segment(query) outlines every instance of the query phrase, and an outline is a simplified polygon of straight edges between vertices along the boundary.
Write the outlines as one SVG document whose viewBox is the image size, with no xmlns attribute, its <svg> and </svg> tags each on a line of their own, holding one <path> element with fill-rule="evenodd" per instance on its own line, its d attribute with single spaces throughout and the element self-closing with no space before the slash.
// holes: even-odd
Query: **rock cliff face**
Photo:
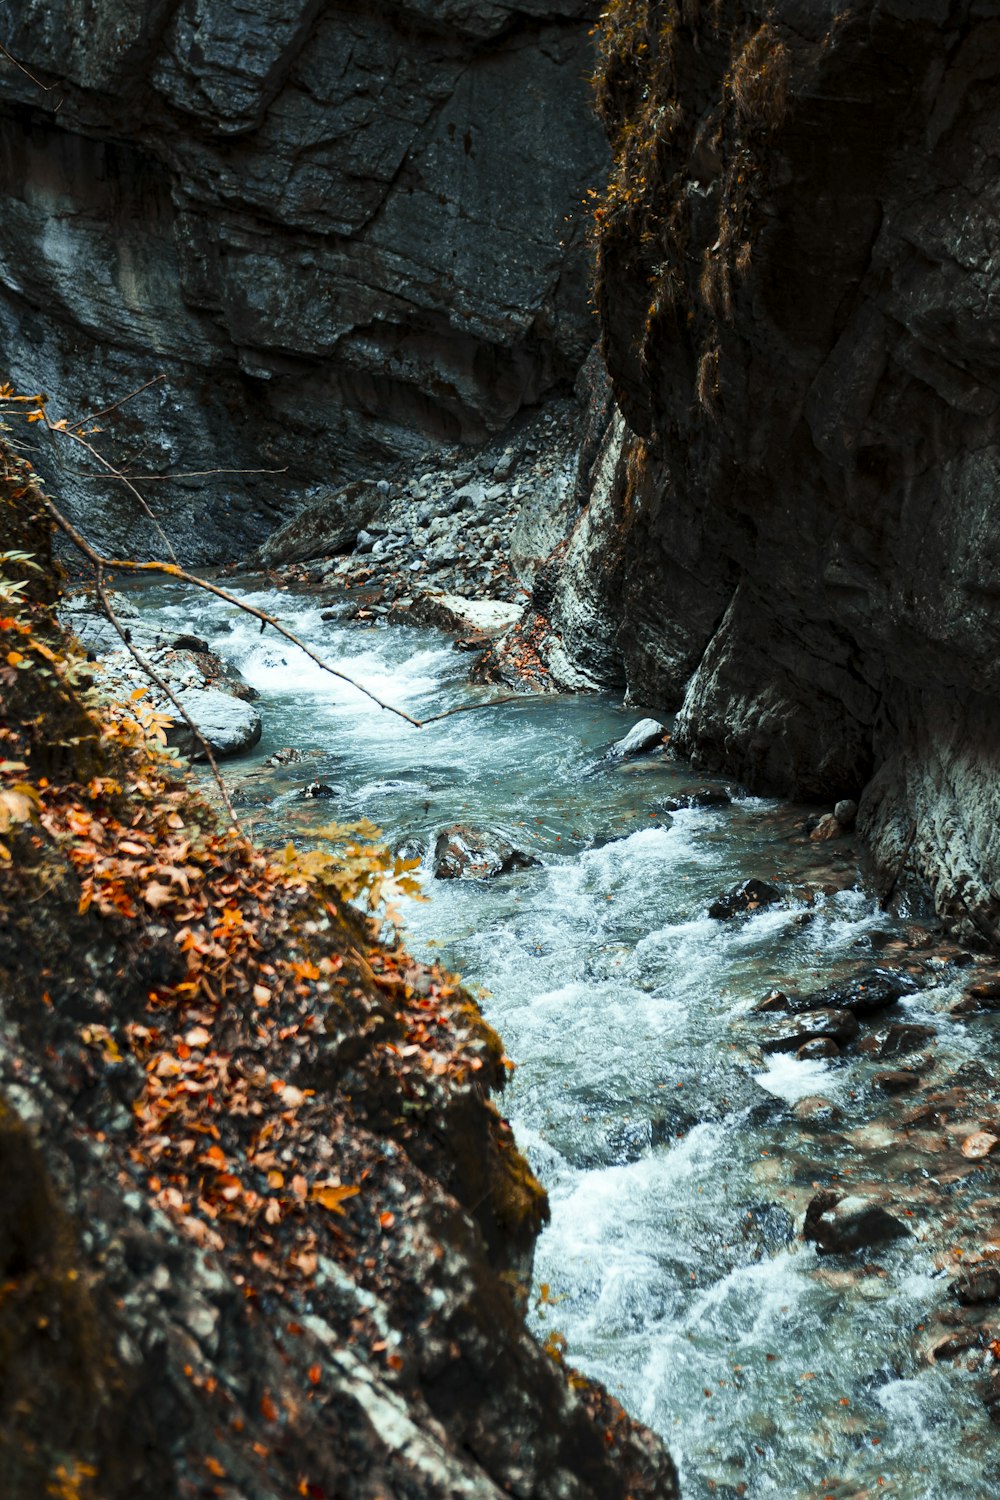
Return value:
<svg viewBox="0 0 1000 1500">
<path fill-rule="evenodd" d="M 4 376 L 53 398 L 55 416 L 96 411 L 162 371 L 168 377 L 123 412 L 136 470 L 154 475 L 217 468 L 282 470 L 280 476 L 229 475 L 156 485 L 156 506 L 189 554 L 228 555 L 286 515 L 297 490 L 376 469 L 388 455 L 422 451 L 430 439 L 475 440 L 499 429 L 522 405 L 571 380 L 596 332 L 586 301 L 587 262 L 580 199 L 605 171 L 606 148 L 588 96 L 590 0 L 416 0 L 358 5 L 335 0 L 158 0 L 139 7 L 116 0 L 0 0 L 0 156 L 6 196 L 0 230 L 0 324 Z M 105 534 L 136 548 L 150 541 L 131 504 L 102 512 Z M 82 505 L 93 491 L 66 473 L 59 485 Z"/>
<path fill-rule="evenodd" d="M 724 768 L 760 791 L 827 799 L 864 792 L 861 821 L 888 881 L 906 852 L 932 884 L 939 908 L 996 941 L 1000 935 L 1000 418 L 998 183 L 1000 24 L 995 7 L 964 0 L 866 0 L 834 8 L 781 0 L 768 7 L 618 0 L 608 8 L 600 102 L 616 158 L 610 192 L 600 211 L 599 303 L 615 406 L 594 405 L 601 446 L 590 472 L 590 502 L 569 541 L 552 608 L 556 629 L 593 680 L 626 683 L 636 701 L 680 709 L 675 742 L 702 766 Z"/>
</svg>

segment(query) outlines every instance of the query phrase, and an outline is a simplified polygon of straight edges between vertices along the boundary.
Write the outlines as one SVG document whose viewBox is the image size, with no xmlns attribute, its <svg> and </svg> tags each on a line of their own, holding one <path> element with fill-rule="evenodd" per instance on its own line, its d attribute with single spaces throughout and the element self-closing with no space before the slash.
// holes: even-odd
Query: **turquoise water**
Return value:
<svg viewBox="0 0 1000 1500">
<path fill-rule="evenodd" d="M 796 832 L 803 811 L 738 795 L 730 806 L 665 812 L 662 805 L 693 777 L 662 754 L 627 765 L 606 763 L 605 750 L 641 716 L 609 697 L 539 698 L 451 718 L 419 731 L 371 705 L 229 607 L 167 587 L 144 596 L 144 611 L 170 631 L 193 630 L 234 661 L 260 693 L 266 733 L 258 748 L 225 771 L 258 838 L 275 842 L 307 836 L 323 822 L 370 817 L 393 842 L 425 850 L 442 827 L 457 821 L 491 829 L 538 857 L 539 865 L 490 882 L 424 880 L 429 903 L 404 903 L 408 942 L 463 973 L 518 1065 L 504 1107 L 551 1197 L 552 1217 L 537 1252 L 535 1327 L 567 1337 L 569 1361 L 603 1380 L 630 1410 L 664 1434 L 680 1467 L 684 1496 L 858 1497 L 866 1495 L 973 1500 L 1000 1493 L 1000 1459 L 990 1456 L 993 1435 L 968 1370 L 929 1365 L 918 1356 L 920 1325 L 943 1289 L 935 1254 L 944 1214 L 955 1209 L 937 1180 L 937 1159 L 894 1130 L 869 1128 L 877 1107 L 867 1062 L 762 1060 L 750 1009 L 774 983 L 809 988 L 872 965 L 901 929 L 851 883 L 850 857 L 806 843 Z M 254 596 L 346 671 L 418 717 L 492 693 L 466 683 L 468 660 L 435 631 L 326 623 L 310 600 L 265 592 Z M 813 1187 L 833 1181 L 890 1181 L 913 1215 L 913 1238 L 873 1257 L 819 1259 L 796 1233 Z M 750 875 L 786 882 L 788 901 L 735 923 L 710 921 L 705 908 L 725 888 Z M 940 983 L 903 1002 L 896 1019 L 938 1021 L 960 982 L 945 969 Z M 837 1103 L 845 1118 L 836 1128 L 800 1121 L 794 1103 L 818 1093 Z M 941 1045 L 956 1064 L 982 1051 L 981 1037 L 950 1021 Z M 291 745 L 305 758 L 278 773 L 262 772 L 267 756 Z M 302 799 L 307 782 L 329 786 L 331 797 Z"/>
</svg>

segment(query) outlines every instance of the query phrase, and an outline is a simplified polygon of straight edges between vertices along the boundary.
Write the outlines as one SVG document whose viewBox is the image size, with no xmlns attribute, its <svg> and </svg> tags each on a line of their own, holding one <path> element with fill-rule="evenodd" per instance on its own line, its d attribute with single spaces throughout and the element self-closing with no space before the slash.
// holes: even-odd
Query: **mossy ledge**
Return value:
<svg viewBox="0 0 1000 1500">
<path fill-rule="evenodd" d="M 493 1101 L 508 1073 L 500 1042 L 455 978 L 390 947 L 314 870 L 269 858 L 218 818 L 177 767 L 91 698 L 87 666 L 54 619 L 58 582 L 44 497 L 33 472 L 0 448 L 0 553 L 30 553 L 30 563 L 7 559 L 0 650 L 0 1165 L 7 1185 L 0 1225 L 0 1422 L 7 1446 L 1 1457 L 8 1499 L 218 1496 L 254 1500 L 302 1496 L 676 1496 L 676 1474 L 663 1446 L 608 1396 L 537 1345 L 523 1322 L 531 1254 L 548 1205 Z"/>
</svg>

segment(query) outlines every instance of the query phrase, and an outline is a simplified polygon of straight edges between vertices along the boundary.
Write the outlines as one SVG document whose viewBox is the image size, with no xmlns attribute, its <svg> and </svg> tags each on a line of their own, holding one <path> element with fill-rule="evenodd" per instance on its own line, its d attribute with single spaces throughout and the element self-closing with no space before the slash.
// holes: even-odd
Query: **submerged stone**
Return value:
<svg viewBox="0 0 1000 1500">
<path fill-rule="evenodd" d="M 793 1108 L 793 1114 L 800 1121 L 815 1125 L 839 1125 L 843 1120 L 843 1113 L 832 1101 L 822 1096 L 809 1096 L 798 1101 Z"/>
<path fill-rule="evenodd" d="M 822 1253 L 845 1253 L 861 1248 L 873 1248 L 910 1235 L 906 1226 L 874 1199 L 860 1195 L 841 1196 L 830 1190 L 822 1190 L 814 1196 L 807 1207 L 803 1229 L 804 1238 L 815 1243 Z"/>
</svg>

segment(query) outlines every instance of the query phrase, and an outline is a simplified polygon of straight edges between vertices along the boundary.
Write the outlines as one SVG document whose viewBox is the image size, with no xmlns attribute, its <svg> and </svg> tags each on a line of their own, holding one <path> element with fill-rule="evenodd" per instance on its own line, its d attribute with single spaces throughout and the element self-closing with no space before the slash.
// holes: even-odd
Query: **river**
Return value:
<svg viewBox="0 0 1000 1500">
<path fill-rule="evenodd" d="M 266 731 L 257 749 L 226 768 L 246 819 L 265 843 L 310 837 L 322 822 L 371 818 L 393 842 L 428 847 L 439 829 L 457 821 L 498 830 L 540 863 L 490 882 L 423 880 L 430 901 L 404 903 L 408 945 L 462 973 L 517 1064 L 504 1107 L 551 1199 L 552 1220 L 537 1249 L 533 1321 L 539 1335 L 565 1337 L 569 1362 L 603 1381 L 625 1406 L 667 1438 L 689 1500 L 721 1495 L 983 1500 L 1000 1492 L 1000 1469 L 975 1375 L 961 1363 L 928 1363 L 920 1332 L 951 1276 L 940 1248 L 976 1187 L 946 1182 L 934 1151 L 886 1124 L 887 1103 L 869 1085 L 878 1061 L 862 1054 L 832 1061 L 760 1056 L 753 1007 L 772 985 L 810 989 L 885 961 L 913 966 L 923 987 L 899 1005 L 893 1018 L 934 1025 L 936 1066 L 946 1072 L 996 1049 L 992 1034 L 944 1016 L 962 975 L 914 956 L 904 920 L 888 917 L 854 882 L 851 855 L 807 842 L 798 830 L 805 810 L 736 794 L 728 805 L 664 810 L 693 777 L 663 754 L 615 765 L 602 757 L 641 715 L 607 696 L 533 698 L 414 729 L 337 682 L 233 608 L 169 585 L 143 595 L 143 610 L 168 631 L 193 630 L 236 664 L 261 694 Z M 492 693 L 467 683 L 468 659 L 437 631 L 324 621 L 314 599 L 270 591 L 248 595 L 385 698 L 420 716 Z M 911 1218 L 912 1236 L 876 1253 L 822 1257 L 799 1237 L 803 1207 L 816 1186 L 886 1181 Z M 747 875 L 780 881 L 789 893 L 781 904 L 726 923 L 705 915 L 712 899 Z M 307 758 L 278 772 L 263 769 L 266 758 L 291 745 Z M 300 789 L 317 781 L 332 795 L 305 800 Z M 842 1116 L 799 1102 L 822 1095 Z"/>
</svg>

